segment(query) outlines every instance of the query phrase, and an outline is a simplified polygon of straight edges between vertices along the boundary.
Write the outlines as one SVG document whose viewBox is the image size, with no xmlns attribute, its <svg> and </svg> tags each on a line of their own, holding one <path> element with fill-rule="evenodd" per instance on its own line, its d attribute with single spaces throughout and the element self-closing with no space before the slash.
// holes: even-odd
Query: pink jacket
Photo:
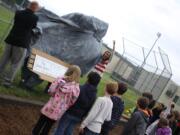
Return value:
<svg viewBox="0 0 180 135">
<path fill-rule="evenodd" d="M 51 119 L 55 120 L 59 120 L 66 111 L 70 107 L 75 103 L 78 97 L 80 92 L 79 86 L 80 85 L 74 82 L 67 82 L 62 78 L 57 78 L 51 85 L 49 89 L 49 94 L 50 92 L 51 97 L 47 103 L 44 106 L 41 111 L 41 113 Z"/>
</svg>

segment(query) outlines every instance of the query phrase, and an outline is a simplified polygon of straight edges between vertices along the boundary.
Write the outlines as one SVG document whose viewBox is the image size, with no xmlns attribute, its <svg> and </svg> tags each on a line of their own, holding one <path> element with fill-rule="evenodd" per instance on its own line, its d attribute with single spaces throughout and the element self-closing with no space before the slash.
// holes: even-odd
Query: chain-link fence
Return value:
<svg viewBox="0 0 180 135">
<path fill-rule="evenodd" d="M 123 38 L 123 52 L 112 74 L 112 76 L 114 79 L 123 81 L 128 83 L 135 90 L 140 93 L 147 92 L 151 92 L 157 100 L 168 83 L 171 78 L 172 74 L 171 68 L 167 54 L 159 48 L 159 52 L 153 51 L 149 54 L 148 58 L 146 57 L 149 52 L 149 49 L 143 47 L 127 39 Z"/>
<path fill-rule="evenodd" d="M 155 98 L 157 99 L 161 94 L 163 90 L 166 86 L 172 75 L 171 67 L 169 61 L 168 56 L 160 47 L 158 52 L 152 51 L 152 52 L 148 57 L 148 59 L 146 59 L 147 54 L 149 53 L 149 49 L 143 47 L 127 39 L 123 38 L 123 53 L 122 53 L 118 62 L 113 72 L 112 77 L 118 80 L 121 80 L 126 82 L 132 86 L 136 91 L 141 93 L 144 92 L 152 92 Z M 27 1 L 25 0 L 20 0 L 16 1 L 10 0 L 1 0 L 0 3 L 0 44 L 2 44 L 10 29 L 12 25 L 14 13 L 15 10 L 25 5 L 27 5 Z"/>
</svg>

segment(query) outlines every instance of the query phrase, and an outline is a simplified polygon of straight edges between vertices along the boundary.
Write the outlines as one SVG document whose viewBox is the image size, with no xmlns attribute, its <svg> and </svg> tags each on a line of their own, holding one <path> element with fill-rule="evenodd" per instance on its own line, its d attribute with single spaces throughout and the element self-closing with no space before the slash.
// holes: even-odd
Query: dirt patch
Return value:
<svg viewBox="0 0 180 135">
<path fill-rule="evenodd" d="M 39 107 L 28 105 L 7 104 L 3 103 L 3 105 L 1 102 L 0 107 L 0 135 L 31 135 L 31 131 L 34 125 L 39 117 L 39 115 L 40 107 Z M 122 128 L 123 127 L 119 126 L 118 127 L 114 129 L 112 133 L 109 134 L 111 135 L 116 135 L 121 133 Z M 77 132 L 77 128 L 75 131 L 76 133 L 73 135 L 78 135 Z"/>
<path fill-rule="evenodd" d="M 6 104 L 0 104 L 0 134 L 3 135 L 30 135 L 32 128 L 34 124 L 38 118 L 39 114 L 39 107 L 29 106 L 12 105 Z"/>
</svg>

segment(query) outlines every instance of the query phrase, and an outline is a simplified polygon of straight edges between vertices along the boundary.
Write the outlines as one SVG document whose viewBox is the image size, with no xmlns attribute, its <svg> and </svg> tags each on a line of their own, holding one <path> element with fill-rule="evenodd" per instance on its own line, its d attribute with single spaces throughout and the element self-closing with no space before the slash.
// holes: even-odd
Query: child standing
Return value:
<svg viewBox="0 0 180 135">
<path fill-rule="evenodd" d="M 126 125 L 122 135 L 144 135 L 146 131 L 146 128 L 148 124 L 148 120 L 149 116 L 147 110 L 146 110 L 149 104 L 149 100 L 147 98 L 143 97 L 142 97 L 138 99 L 137 104 L 138 110 L 132 114 L 132 116 Z"/>
<path fill-rule="evenodd" d="M 149 106 L 148 104 L 147 110 L 150 116 L 152 116 L 152 110 L 154 107 L 156 103 L 157 102 L 153 99 L 153 95 L 152 94 L 148 92 L 144 92 L 143 94 L 142 92 L 142 97 L 147 97 L 145 98 L 149 99 Z M 135 112 L 139 109 L 136 107 L 134 111 Z"/>
<path fill-rule="evenodd" d="M 158 103 L 156 107 L 152 110 L 152 114 L 153 114 L 151 118 L 150 119 L 149 124 L 151 124 L 157 120 L 160 119 L 162 112 L 166 109 L 164 104 L 160 103 Z"/>
<path fill-rule="evenodd" d="M 104 123 L 102 127 L 101 134 L 102 135 L 109 135 L 109 133 L 118 123 L 124 110 L 124 101 L 122 99 L 122 95 L 124 95 L 126 93 L 127 89 L 127 85 L 124 83 L 119 83 L 118 85 L 118 89 L 117 93 L 116 93 L 111 97 L 112 103 L 113 101 L 113 105 L 112 114 L 111 121 L 107 122 Z"/>
<path fill-rule="evenodd" d="M 74 104 L 78 97 L 80 92 L 79 85 L 79 81 L 81 73 L 81 71 L 79 67 L 77 66 L 71 66 L 69 68 L 65 74 L 65 76 L 61 78 L 57 78 L 51 85 L 49 89 L 49 93 L 51 96 L 50 100 L 48 101 L 42 109 L 41 111 L 41 115 L 37 123 L 32 132 L 33 135 L 48 135 L 49 132 L 52 126 L 56 121 L 60 119 L 67 109 Z"/>
<path fill-rule="evenodd" d="M 73 133 L 74 129 L 77 124 L 82 122 L 83 118 L 87 116 L 88 112 L 89 112 L 93 105 L 96 100 L 97 94 L 97 87 L 101 79 L 100 75 L 99 74 L 95 72 L 92 72 L 88 74 L 86 83 L 85 84 L 80 86 L 80 94 L 76 102 L 73 106 L 68 109 L 59 122 L 58 126 L 54 135 L 73 135 Z"/>
<path fill-rule="evenodd" d="M 156 130 L 156 135 L 172 135 L 172 131 L 170 127 L 169 126 L 169 121 L 168 120 L 164 118 L 160 118 L 158 125 L 157 132 Z"/>
<path fill-rule="evenodd" d="M 112 52 L 110 51 L 105 51 L 102 56 L 101 61 L 100 59 L 99 63 L 96 64 L 92 71 L 93 71 L 97 73 L 102 77 L 105 71 L 108 64 L 110 63 L 115 52 L 115 39 L 113 42 L 113 48 Z"/>
<path fill-rule="evenodd" d="M 80 127 L 80 134 L 85 135 L 99 135 L 101 131 L 102 123 L 103 125 L 104 121 L 109 121 L 111 120 L 111 116 L 113 104 L 110 97 L 115 93 L 116 93 L 118 88 L 118 84 L 115 82 L 111 82 L 106 85 L 105 94 L 105 96 L 103 97 L 99 97 L 94 104 L 91 110 L 88 115 L 82 123 Z"/>
</svg>

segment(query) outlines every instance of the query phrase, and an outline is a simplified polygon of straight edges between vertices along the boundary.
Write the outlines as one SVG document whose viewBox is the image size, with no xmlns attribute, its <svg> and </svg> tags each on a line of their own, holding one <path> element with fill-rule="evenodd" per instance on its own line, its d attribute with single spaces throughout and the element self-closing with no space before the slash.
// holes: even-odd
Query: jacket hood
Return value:
<svg viewBox="0 0 180 135">
<path fill-rule="evenodd" d="M 158 128 L 157 133 L 157 135 L 171 135 L 172 133 L 170 128 L 166 127 L 167 128 Z"/>
<path fill-rule="evenodd" d="M 146 122 L 147 124 L 149 121 L 149 115 L 147 111 L 145 110 L 139 110 L 140 113 Z"/>
</svg>

